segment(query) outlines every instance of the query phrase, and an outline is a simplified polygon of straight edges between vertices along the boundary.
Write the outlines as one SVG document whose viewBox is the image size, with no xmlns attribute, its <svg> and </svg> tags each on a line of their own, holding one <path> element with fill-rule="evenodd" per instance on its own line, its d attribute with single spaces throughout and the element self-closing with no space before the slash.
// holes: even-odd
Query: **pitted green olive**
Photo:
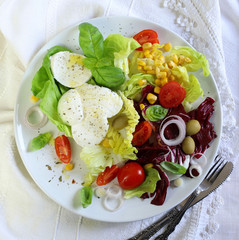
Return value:
<svg viewBox="0 0 239 240">
<path fill-rule="evenodd" d="M 185 154 L 193 154 L 195 150 L 195 143 L 192 137 L 188 136 L 186 137 L 185 138 L 182 143 L 182 149 Z"/>
<path fill-rule="evenodd" d="M 125 114 L 121 114 L 115 118 L 114 119 L 112 123 L 113 128 L 116 130 L 120 130 L 124 128 L 128 125 L 128 119 L 126 115 Z"/>
<path fill-rule="evenodd" d="M 190 136 L 195 134 L 199 132 L 201 128 L 201 126 L 199 122 L 200 121 L 195 120 L 191 120 L 187 122 L 186 125 L 186 134 Z"/>
</svg>

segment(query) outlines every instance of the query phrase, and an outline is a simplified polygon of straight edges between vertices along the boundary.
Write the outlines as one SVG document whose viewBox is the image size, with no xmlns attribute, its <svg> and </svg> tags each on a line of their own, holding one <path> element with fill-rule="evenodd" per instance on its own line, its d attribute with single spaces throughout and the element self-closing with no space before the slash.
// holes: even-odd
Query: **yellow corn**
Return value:
<svg viewBox="0 0 239 240">
<path fill-rule="evenodd" d="M 168 79 L 167 78 L 163 78 L 161 81 L 161 86 L 165 85 L 168 81 Z"/>
<path fill-rule="evenodd" d="M 177 64 L 178 62 L 178 57 L 175 53 L 172 57 L 173 62 Z"/>
<path fill-rule="evenodd" d="M 156 58 L 154 64 L 155 62 L 155 66 L 161 66 L 163 64 L 161 60 L 157 59 Z"/>
<path fill-rule="evenodd" d="M 65 167 L 65 168 L 67 171 L 71 171 L 74 167 L 74 164 L 70 162 L 71 163 L 68 163 Z"/>
<path fill-rule="evenodd" d="M 140 104 L 140 108 L 142 111 L 145 107 L 145 105 L 144 104 Z"/>
<path fill-rule="evenodd" d="M 159 72 L 157 76 L 157 78 L 166 78 L 167 77 L 167 73 L 165 72 Z"/>
<path fill-rule="evenodd" d="M 109 141 L 109 140 L 110 139 L 106 138 L 102 141 L 102 145 L 107 148 L 110 148 L 111 147 Z"/>
<path fill-rule="evenodd" d="M 169 50 L 173 47 L 172 46 L 170 42 L 168 43 L 166 43 L 163 48 L 164 48 L 165 51 L 171 51 Z"/>
<path fill-rule="evenodd" d="M 145 50 L 144 52 L 143 50 L 144 56 L 150 55 L 148 54 L 151 54 L 150 50 Z"/>
<path fill-rule="evenodd" d="M 185 56 L 181 55 L 180 55 L 178 60 L 178 64 L 182 65 L 183 64 L 185 60 Z"/>
<path fill-rule="evenodd" d="M 152 47 L 154 51 L 155 50 L 157 49 L 160 48 L 160 44 L 156 43 L 154 43 Z"/>
<path fill-rule="evenodd" d="M 153 69 L 153 67 L 151 66 L 146 65 L 145 67 L 144 65 L 144 70 L 148 71 Z"/>
<path fill-rule="evenodd" d="M 160 88 L 161 87 L 158 86 L 154 87 L 154 93 L 155 93 L 159 94 L 160 90 Z"/>
<path fill-rule="evenodd" d="M 157 98 L 157 96 L 151 93 L 148 93 L 146 98 L 150 104 L 154 104 L 156 102 Z"/>
<path fill-rule="evenodd" d="M 157 86 L 161 86 L 161 80 L 160 79 L 156 79 L 155 82 L 155 83 Z"/>
<path fill-rule="evenodd" d="M 168 78 L 169 81 L 174 81 L 175 80 L 175 76 L 171 74 Z"/>
<path fill-rule="evenodd" d="M 149 43 L 145 43 L 142 45 L 142 49 L 145 50 L 150 49 L 152 47 L 152 43 L 148 42 Z"/>
<path fill-rule="evenodd" d="M 140 58 L 144 58 L 144 52 L 142 51 L 141 50 L 138 57 Z"/>
<path fill-rule="evenodd" d="M 191 63 L 191 59 L 187 57 L 185 59 L 186 64 L 187 63 Z"/>
<path fill-rule="evenodd" d="M 154 58 L 152 54 L 146 54 L 145 57 L 148 58 L 153 59 Z"/>
<path fill-rule="evenodd" d="M 140 71 L 144 70 L 143 69 L 143 67 L 139 65 L 138 64 L 137 69 Z"/>
<path fill-rule="evenodd" d="M 159 50 L 155 50 L 151 51 L 151 53 L 153 56 L 154 57 L 157 59 L 158 57 L 162 55 L 162 52 Z"/>
<path fill-rule="evenodd" d="M 148 69 L 147 74 L 155 74 L 155 70 L 149 70 Z"/>
<path fill-rule="evenodd" d="M 39 101 L 39 98 L 33 95 L 32 95 L 30 99 L 31 101 L 31 102 L 35 103 L 35 102 Z"/>
<path fill-rule="evenodd" d="M 147 80 L 145 79 L 141 79 L 138 81 L 138 85 L 141 86 L 145 85 L 147 82 Z"/>
<path fill-rule="evenodd" d="M 171 61 L 168 62 L 168 67 L 171 68 L 173 68 L 177 66 L 177 64 L 175 62 Z"/>
<path fill-rule="evenodd" d="M 154 166 L 153 163 L 148 163 L 144 165 L 144 169 L 148 169 L 153 167 Z"/>
<path fill-rule="evenodd" d="M 139 66 L 146 66 L 146 62 L 142 60 L 138 60 L 137 63 Z"/>
</svg>

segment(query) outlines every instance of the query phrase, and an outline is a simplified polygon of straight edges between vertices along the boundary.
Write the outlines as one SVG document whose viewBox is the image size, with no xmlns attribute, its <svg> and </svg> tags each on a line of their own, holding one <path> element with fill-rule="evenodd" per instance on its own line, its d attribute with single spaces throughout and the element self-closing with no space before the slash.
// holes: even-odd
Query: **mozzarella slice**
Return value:
<svg viewBox="0 0 239 240">
<path fill-rule="evenodd" d="M 82 103 L 81 98 L 77 90 L 75 89 L 70 89 L 64 94 L 63 94 L 58 103 L 58 112 L 60 116 L 64 123 L 71 126 L 75 124 L 76 124 L 82 120 L 84 116 L 83 111 Z"/>
<path fill-rule="evenodd" d="M 83 61 L 84 56 L 66 51 L 61 51 L 51 56 L 51 69 L 53 73 L 55 79 L 63 85 L 71 88 L 75 88 L 82 85 L 90 79 L 92 75 L 90 70 L 84 66 Z"/>
<path fill-rule="evenodd" d="M 87 108 L 87 107 L 94 106 L 102 109 L 108 118 L 109 118 L 117 114 L 121 109 L 123 105 L 123 102 L 120 96 L 116 93 L 107 88 L 96 85 L 92 85 L 86 83 L 81 86 L 77 88 L 77 90 L 81 96 L 83 105 Z"/>
<path fill-rule="evenodd" d="M 77 144 L 83 147 L 88 146 L 93 146 L 99 144 L 105 137 L 107 133 L 109 126 L 108 121 L 106 115 L 105 116 L 100 108 L 89 107 L 87 111 L 83 120 L 80 122 L 72 126 L 72 135 Z"/>
</svg>

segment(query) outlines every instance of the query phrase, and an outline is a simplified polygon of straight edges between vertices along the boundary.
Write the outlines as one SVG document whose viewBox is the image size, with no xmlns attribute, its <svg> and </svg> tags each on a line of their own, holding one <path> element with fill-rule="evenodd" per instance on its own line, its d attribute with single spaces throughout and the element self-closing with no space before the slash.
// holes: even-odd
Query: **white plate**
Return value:
<svg viewBox="0 0 239 240">
<path fill-rule="evenodd" d="M 79 47 L 78 38 L 79 33 L 78 24 L 65 30 L 56 36 L 41 49 L 34 58 L 28 68 L 25 74 L 20 87 L 15 108 L 15 133 L 17 145 L 22 159 L 28 171 L 34 180 L 38 185 L 48 196 L 59 204 L 75 213 L 91 219 L 113 222 L 122 222 L 138 220 L 153 216 L 163 212 L 173 207 L 184 199 L 199 185 L 216 154 L 220 138 L 222 121 L 220 101 L 216 85 L 212 75 L 206 78 L 203 76 L 202 71 L 198 71 L 196 75 L 199 79 L 202 87 L 204 89 L 205 97 L 209 96 L 215 99 L 215 111 L 212 120 L 215 126 L 215 130 L 218 136 L 213 142 L 210 148 L 206 151 L 206 155 L 209 160 L 204 173 L 201 177 L 193 179 L 184 178 L 184 185 L 178 188 L 169 187 L 165 203 L 161 206 L 157 206 L 150 204 L 150 199 L 144 200 L 133 198 L 125 201 L 122 208 L 115 212 L 110 212 L 104 209 L 100 199 L 94 198 L 92 204 L 88 207 L 84 209 L 78 205 L 77 198 L 81 185 L 84 165 L 79 158 L 80 148 L 72 142 L 73 148 L 72 159 L 75 164 L 74 170 L 66 173 L 62 173 L 63 164 L 56 164 L 57 158 L 52 145 L 48 145 L 39 151 L 31 152 L 28 151 L 28 146 L 31 139 L 47 131 L 51 131 L 55 136 L 60 133 L 55 126 L 50 122 L 40 130 L 32 130 L 25 125 L 24 119 L 26 111 L 32 106 L 40 103 L 33 104 L 30 100 L 32 94 L 30 90 L 33 77 L 42 64 L 42 60 L 48 49 L 56 45 L 61 45 L 71 49 L 76 52 L 81 52 Z M 129 17 L 108 17 L 104 18 L 98 18 L 89 20 L 88 22 L 98 27 L 105 38 L 110 34 L 117 33 L 130 37 L 144 29 L 153 29 L 158 32 L 160 43 L 170 42 L 174 45 L 189 45 L 186 41 L 176 34 L 160 26 L 153 23 L 138 19 Z"/>
</svg>

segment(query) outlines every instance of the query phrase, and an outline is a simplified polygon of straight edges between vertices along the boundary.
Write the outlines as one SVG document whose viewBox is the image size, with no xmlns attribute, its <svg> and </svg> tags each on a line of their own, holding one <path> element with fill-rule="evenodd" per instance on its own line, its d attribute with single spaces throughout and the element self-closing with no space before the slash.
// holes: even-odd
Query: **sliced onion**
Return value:
<svg viewBox="0 0 239 240">
<path fill-rule="evenodd" d="M 122 205 L 124 201 L 122 188 L 120 186 L 116 185 L 111 185 L 107 190 L 105 195 L 103 199 L 103 205 L 105 209 L 112 212 L 118 210 Z"/>
<path fill-rule="evenodd" d="M 197 153 L 191 156 L 191 163 L 194 164 L 194 163 L 200 165 L 202 167 L 204 167 L 207 163 L 207 157 L 202 153 Z M 197 155 L 201 155 L 201 157 L 199 158 L 194 157 Z"/>
<path fill-rule="evenodd" d="M 167 117 L 163 119 L 163 120 L 160 125 L 160 128 L 159 128 L 161 131 L 162 126 L 166 120 L 171 118 L 175 118 L 181 122 L 183 126 L 184 124 L 186 129 L 186 125 L 185 122 L 180 116 L 176 115 L 171 115 Z"/>
<path fill-rule="evenodd" d="M 160 131 L 160 136 L 162 140 L 166 145 L 170 146 L 174 146 L 179 144 L 182 143 L 186 135 L 186 127 L 185 123 L 183 124 L 181 120 L 175 119 L 171 119 L 173 120 L 170 120 L 163 125 L 161 130 Z M 171 125 L 169 124 L 176 124 L 178 128 L 179 132 L 178 136 L 176 138 L 172 139 L 166 139 L 164 136 L 164 132 L 167 126 Z"/>
<path fill-rule="evenodd" d="M 37 129 L 41 128 L 47 123 L 48 119 L 46 115 L 41 111 L 40 107 L 36 105 L 28 109 L 25 116 L 25 121 L 26 125 L 30 127 L 30 128 Z M 31 114 L 32 115 L 35 114 L 37 115 L 35 121 L 31 121 L 30 116 L 31 118 Z"/>
<path fill-rule="evenodd" d="M 200 165 L 196 164 L 192 164 L 189 169 L 189 173 L 191 177 L 195 178 L 195 177 L 199 177 L 202 173 L 202 167 Z M 193 170 L 194 170 L 198 172 L 198 175 L 196 176 L 193 174 Z"/>
</svg>

